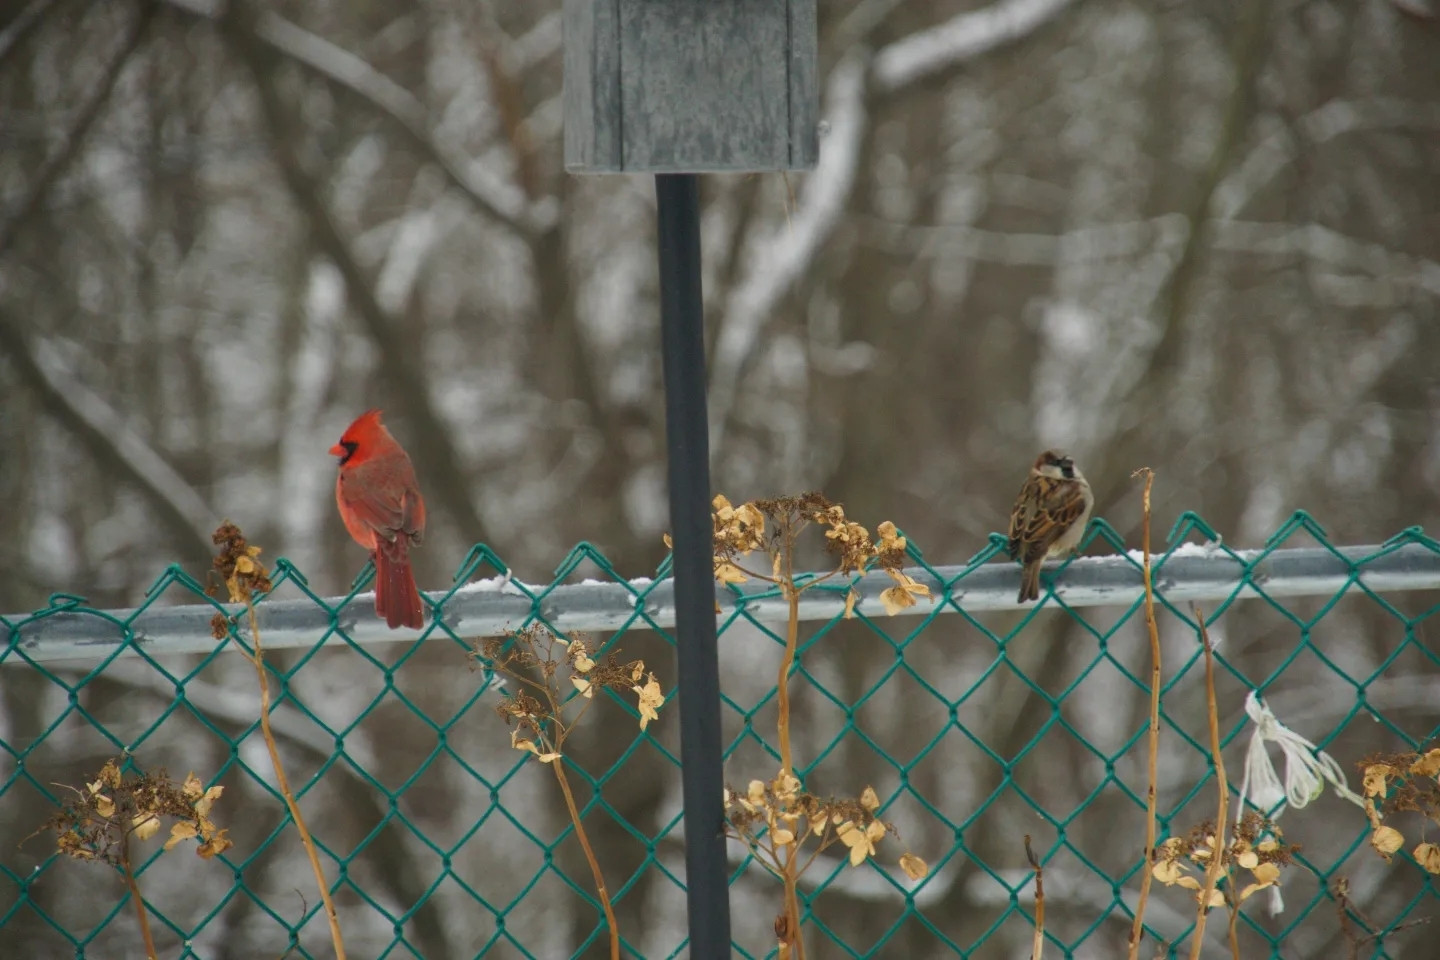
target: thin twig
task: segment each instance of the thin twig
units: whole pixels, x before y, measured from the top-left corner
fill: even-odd
[[[731,560],[731,565],[748,577],[758,580],[775,584],[781,583],[780,580],[769,575],[753,571],[737,562]]]
[[[1027,858],[1035,875],[1035,926],[1032,949],[1032,960],[1041,960],[1043,951],[1044,937],[1044,915],[1043,870],[1042,866],[1031,847],[1031,838],[1027,833],[1024,837],[1024,846]]]
[[[1154,857],[1156,833],[1157,779],[1159,732],[1159,706],[1161,683],[1161,649],[1155,617],[1150,545],[1151,521],[1151,496],[1154,474],[1150,468],[1144,467],[1131,476],[1142,476],[1144,480],[1142,530],[1144,607],[1152,654],[1150,719],[1149,728],[1146,839],[1140,891],[1129,940],[1128,960],[1137,960],[1143,932],[1143,918],[1152,883],[1151,865]]]
[[[727,822],[726,827],[726,835],[734,837],[744,843],[750,854],[756,862],[778,879],[784,880],[778,862],[767,848],[761,846],[754,836],[745,831],[739,830]]]
[[[256,670],[260,689],[261,702],[260,719],[262,734],[268,750],[279,788],[312,867],[330,928],[336,960],[345,960],[346,956],[338,917],[318,854],[316,846],[305,822],[284,770],[277,743],[270,726],[271,696],[253,599],[247,596],[246,601],[254,655],[247,654]]]
[[[611,960],[620,960],[620,944],[618,926],[601,868],[591,846],[563,768],[563,757],[558,757],[551,764],[562,792],[577,837],[591,870],[596,889],[602,905],[608,928]]]
[[[1332,892],[1336,900],[1340,928],[1349,948],[1349,960],[1358,960],[1360,946],[1369,938],[1363,938],[1353,931],[1354,923],[1351,916],[1351,904],[1348,897],[1349,885],[1348,878],[1342,876],[1336,879],[1332,886]]]
[[[1204,652],[1206,693],[1211,755],[1217,781],[1218,807],[1216,826],[1211,848],[1210,862],[1207,866],[1204,885],[1199,893],[1199,904],[1190,956],[1191,960],[1199,960],[1212,892],[1216,890],[1220,877],[1228,872],[1226,861],[1227,844],[1226,837],[1228,797],[1228,785],[1222,758],[1214,680],[1213,651],[1204,616],[1198,604],[1192,604],[1192,612],[1196,619]],[[1238,951],[1234,950],[1233,919],[1232,915],[1232,951],[1238,960]]]
[[[520,683],[527,685],[536,690],[546,694],[548,696],[550,692],[549,687],[539,682],[532,679],[517,671],[512,672],[507,670],[505,674]]]
[[[120,859],[125,881],[134,903],[138,921],[148,960],[159,960],[152,936],[147,913],[139,887],[131,867],[129,830],[122,834]]]
[[[797,873],[801,875],[805,874],[821,853],[838,842],[838,836],[833,833],[833,827],[827,825],[825,833],[806,861],[800,868]]]
[[[825,573],[817,576],[813,576],[803,584],[799,586],[797,592],[802,593],[838,575],[841,571],[838,569],[833,569]]]
[[[585,715],[595,702],[594,696],[587,698],[576,713],[564,727],[557,743],[557,751],[561,747],[571,731],[576,728]],[[554,715],[559,716],[559,708],[557,704]]]
[[[1397,933],[1407,928],[1429,923],[1431,918],[1425,917],[1398,924],[1387,930],[1374,930],[1375,924],[1349,897],[1349,880],[1343,876],[1335,879],[1330,891],[1336,902],[1341,932],[1348,945],[1350,960],[1358,960],[1360,948],[1367,942],[1376,941],[1387,935]],[[1359,927],[1363,934],[1356,932],[1354,920],[1359,920]]]

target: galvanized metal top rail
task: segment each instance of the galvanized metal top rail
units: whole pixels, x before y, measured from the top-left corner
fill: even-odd
[[[1333,596],[1352,581],[1378,592],[1440,588],[1440,554],[1420,543],[1351,547],[1232,551],[1187,545],[1155,558],[1155,590],[1171,603],[1259,597]],[[675,621],[673,582],[669,579],[539,585],[495,578],[462,585],[450,593],[431,593],[446,627],[460,638],[500,635],[538,615],[559,631],[609,632],[628,627],[673,628]],[[216,612],[235,613],[234,607],[210,603],[105,611],[86,610],[72,598],[62,598],[40,613],[6,617],[15,627],[0,625],[0,652],[11,646],[35,662],[102,659],[133,635],[135,644],[151,656],[213,652],[219,643],[212,638],[211,621]],[[413,641],[421,631],[389,628],[374,616],[368,593],[346,598],[263,601],[256,609],[267,649],[313,647],[319,639],[341,643],[340,632],[357,644]],[[910,568],[908,572],[931,590],[934,603],[921,602],[896,616],[1017,609],[1018,566],[1004,562]],[[1054,595],[1068,607],[1130,606],[1144,595],[1139,551],[1121,555],[1077,559],[1055,576]],[[755,581],[716,591],[721,623],[742,611],[760,623],[784,622],[787,603],[770,584]],[[832,581],[801,594],[800,617],[807,621],[829,620],[843,614],[845,584]],[[881,572],[859,577],[857,614],[884,617],[878,594],[893,582]],[[131,645],[121,655],[135,655]]]

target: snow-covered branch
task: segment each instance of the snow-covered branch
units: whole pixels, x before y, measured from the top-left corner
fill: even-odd
[[[815,171],[806,179],[793,216],[764,241],[752,245],[746,275],[731,296],[717,337],[710,388],[712,445],[719,450],[725,427],[735,402],[744,368],[759,346],[759,336],[779,300],[806,271],[839,222],[856,181],[858,161],[866,126],[865,89],[866,62],[861,56],[853,53],[834,67],[827,82],[826,117],[829,126]]]
[[[507,55],[514,70],[523,71],[535,66],[559,52],[562,45],[562,16],[558,9],[543,16],[525,33],[508,42]]]
[[[1168,213],[1143,220],[1083,225],[1061,233],[1029,233],[987,230],[960,223],[926,226],[885,220],[875,217],[857,217],[865,244],[906,257],[958,259],[1016,266],[1054,266],[1058,264],[1093,263],[1131,259],[1147,253],[1176,248],[1185,242],[1189,232],[1189,222],[1182,214]]]
[[[810,267],[840,221],[856,183],[857,168],[867,125],[866,97],[870,92],[891,93],[925,76],[1029,34],[1076,0],[1005,0],[979,11],[968,13],[883,48],[869,62],[858,48],[833,68],[827,82],[826,111],[829,133],[822,142],[818,166],[804,184],[795,215],[772,235],[752,246],[743,278],[728,300],[717,337],[710,386],[712,446],[721,449],[747,365],[761,347],[761,336],[776,305]]]
[[[1280,127],[1262,139],[1216,189],[1212,202],[1212,215],[1221,219],[1232,219],[1241,215],[1250,201],[1288,164],[1294,161],[1302,151],[1324,144],[1340,136],[1358,131],[1383,129],[1433,131],[1440,130],[1440,105],[1393,98],[1371,98],[1360,100],[1332,100],[1306,114],[1292,127]]]
[[[889,93],[1026,36],[1073,4],[1077,0],[1001,0],[982,9],[961,14],[938,26],[907,37],[881,49],[875,56],[873,68],[876,87],[879,92]]]
[[[1261,255],[1300,256],[1349,272],[1365,274],[1398,286],[1413,288],[1434,297],[1440,297],[1440,263],[1398,252],[1375,243],[1348,236],[1330,228],[1316,223],[1296,224],[1218,220],[1212,224],[1211,244],[1215,249]]]

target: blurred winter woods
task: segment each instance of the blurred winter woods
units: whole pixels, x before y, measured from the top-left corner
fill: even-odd
[[[1155,468],[1157,537],[1185,510],[1199,511],[1233,546],[1259,546],[1296,508],[1312,512],[1337,543],[1373,543],[1435,518],[1440,465],[1440,28],[1421,8],[1371,0],[1133,2],[1114,0],[820,0],[823,129],[820,168],[807,175],[707,176],[702,182],[714,485],[733,500],[820,489],[864,524],[891,519],[935,562],[963,562],[1003,525],[1028,465],[1047,444],[1069,449],[1096,487],[1097,511],[1138,546],[1135,467]],[[378,405],[414,459],[431,516],[416,568],[421,589],[444,589],[471,544],[486,541],[526,580],[544,581],[577,540],[594,543],[626,577],[653,573],[667,522],[651,179],[570,177],[562,169],[559,0],[426,0],[422,3],[15,0],[0,10],[0,612],[31,611],[59,590],[104,607],[136,604],[169,562],[203,573],[212,529],[227,516],[325,596],[344,592],[365,561],[333,511],[330,446],[357,412]],[[1108,766],[1143,798],[1144,695],[1118,669],[1145,676],[1148,648],[1134,623],[1117,632],[1096,669],[1096,637],[1067,616],[1044,613],[1007,646],[1006,662],[955,709],[900,674],[866,697],[896,659],[894,646],[851,623],[808,651],[795,686],[797,746],[816,792],[909,789],[887,814],[936,869],[915,907],[966,950],[1004,914],[1027,873],[1020,835],[1057,854],[1046,870],[1049,929],[1080,956],[1114,956],[1129,928],[1123,910],[1102,922],[1143,843],[1143,810],[1106,779]],[[527,767],[491,795],[517,759],[487,702],[454,719],[476,683],[453,644],[429,643],[387,677],[352,651],[327,648],[289,681],[314,716],[282,706],[293,780],[316,775],[343,730],[345,754],[302,799],[320,842],[352,861],[338,901],[354,956],[384,954],[398,931],[425,957],[473,956],[539,870],[490,955],[568,956],[596,923],[520,828],[553,842],[566,820],[545,771]],[[219,865],[167,856],[147,876],[147,895],[185,931],[218,910],[193,940],[201,957],[279,955],[287,923],[315,905],[297,843],[286,833],[252,857],[282,818],[256,736],[227,748],[253,721],[253,673],[241,657],[220,658],[190,681],[175,713],[175,686],[138,659],[117,661],[70,703],[66,690],[12,664],[0,668],[0,738],[22,750],[36,783],[73,782],[128,744],[146,764],[224,777],[247,898]],[[1394,737],[1355,712],[1355,678],[1368,679],[1406,637],[1398,621],[1366,598],[1348,599],[1304,635],[1312,646],[1275,681],[1270,675],[1303,639],[1297,623],[1256,602],[1231,608],[1221,651],[1287,722],[1351,764]],[[645,746],[609,782],[591,827],[626,939],[647,957],[670,956],[684,935],[683,895],[628,829],[659,840],[655,858],[681,877],[678,776]],[[1340,859],[1355,901],[1386,922],[1414,897],[1420,881],[1347,845],[1364,824],[1355,809],[1329,796],[1281,821],[1324,874]],[[773,736],[774,641],[739,629],[722,636],[727,735]],[[905,664],[953,701],[997,658],[996,643],[955,615],[938,621],[905,649]],[[815,902],[815,917],[855,952],[869,951],[906,909],[893,886],[846,872]],[[1365,687],[1364,701],[1413,737],[1433,730],[1436,668],[1413,644]],[[31,892],[52,916],[83,937],[119,896],[99,874],[59,864]],[[1286,956],[1339,956],[1344,948],[1319,874],[1295,870],[1285,917],[1252,916],[1272,936],[1316,901]],[[0,796],[0,861],[22,876],[49,851],[15,846],[49,812],[38,789],[22,781]],[[1210,814],[1210,792],[1186,802],[1206,759],[1187,745],[1165,756],[1160,804],[1181,831]],[[755,953],[773,947],[774,886],[750,875],[734,887],[736,942]],[[36,959],[76,949],[28,907],[10,916],[0,939]],[[573,753],[598,776],[631,744],[633,724],[597,718]],[[1204,691],[1191,681],[1166,695],[1172,723],[1203,743]],[[950,955],[912,914],[880,956]],[[976,956],[1028,955],[1029,924],[1011,914]],[[773,776],[774,760],[751,737],[731,760],[730,779]],[[1190,904],[1158,890],[1147,915],[1158,930],[1183,930]],[[1219,694],[1225,730],[1242,722],[1245,685],[1227,674]],[[123,913],[93,943],[107,957],[136,947]],[[1007,759],[1032,746],[983,817],[967,823],[1006,773],[975,741]],[[626,653],[667,664],[660,641],[640,632],[623,637]],[[1386,943],[1390,957],[1430,956],[1424,931]],[[1063,726],[1029,745],[1053,710],[1020,676],[1063,702]],[[1167,622],[1166,651],[1188,660],[1195,639]],[[583,864],[569,840],[554,858],[585,889]],[[317,917],[302,942],[323,954],[328,935]],[[1395,596],[1389,602],[1414,615],[1435,598]],[[674,711],[650,729],[673,750]],[[21,894],[0,874],[0,914]],[[848,710],[873,744],[844,732]],[[842,954],[813,930],[819,957]],[[1092,611],[1102,632],[1120,611]],[[391,665],[406,649],[370,650]]]

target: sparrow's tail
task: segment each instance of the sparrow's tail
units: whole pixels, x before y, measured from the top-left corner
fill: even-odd
[[[1040,575],[1043,562],[1034,562],[1023,566],[1021,584],[1017,600],[1019,604],[1038,599],[1039,595]]]
[[[389,627],[395,628],[401,625],[419,629],[423,624],[423,609],[408,557],[393,558],[387,556],[385,550],[377,550],[375,555],[377,568],[376,583],[376,614],[384,617]]]

